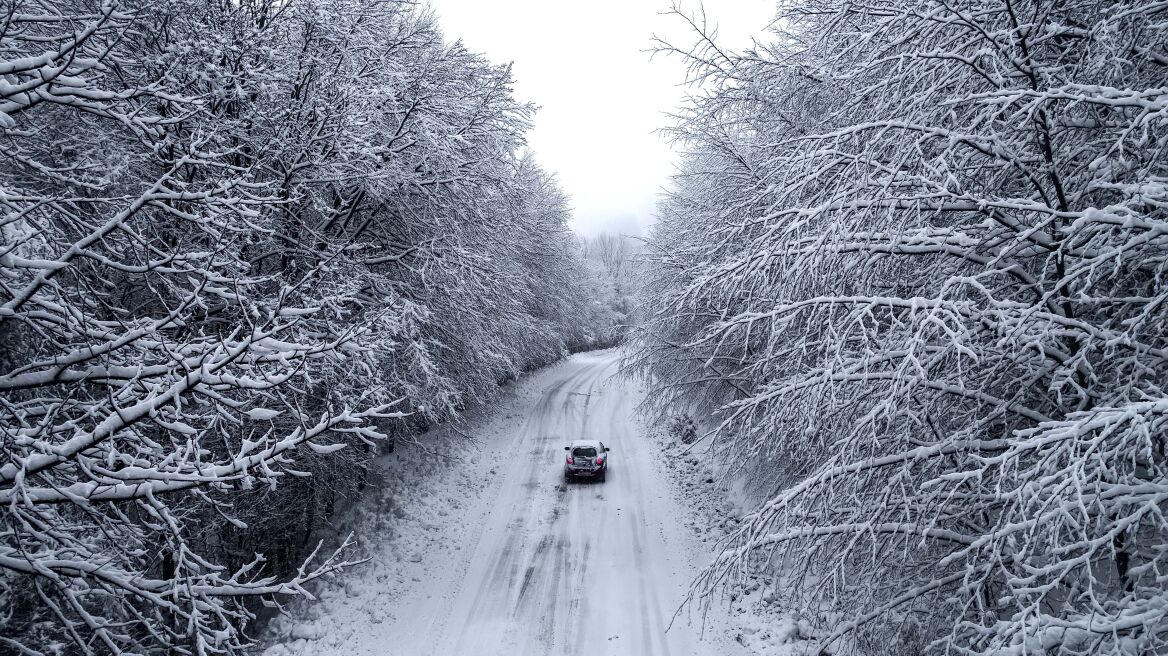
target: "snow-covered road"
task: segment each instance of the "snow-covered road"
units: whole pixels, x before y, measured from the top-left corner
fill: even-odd
[[[700,543],[686,533],[682,516],[689,511],[676,501],[654,445],[631,418],[640,396],[634,387],[615,378],[618,356],[612,351],[578,355],[528,380],[528,393],[512,400],[513,407],[489,429],[491,442],[484,438],[457,466],[477,470],[488,482],[473,491],[473,497],[432,529],[442,535],[434,543],[454,543],[449,548],[424,552],[424,573],[391,594],[377,595],[377,585],[367,582],[341,615],[358,625],[345,628],[342,638],[317,642],[303,652],[385,656],[598,655],[675,656],[737,654],[739,646],[726,638],[717,617],[702,636],[698,622],[680,617],[668,628],[698,564],[708,559]],[[562,474],[563,448],[573,438],[598,438],[613,449],[606,483],[564,483]],[[317,623],[317,633],[331,631],[327,612]],[[360,620],[361,605],[380,606],[366,609],[369,620]]]

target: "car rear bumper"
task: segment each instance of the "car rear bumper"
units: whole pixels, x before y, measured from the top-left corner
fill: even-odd
[[[564,472],[566,476],[582,478],[589,477],[598,477],[604,473],[605,469],[604,466],[592,469],[587,469],[565,468]]]

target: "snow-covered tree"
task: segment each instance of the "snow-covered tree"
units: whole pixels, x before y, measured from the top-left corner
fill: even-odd
[[[304,584],[343,565],[334,552],[316,553],[314,532],[341,496],[358,492],[376,443],[490,399],[500,381],[563,354],[577,327],[580,260],[566,227],[567,207],[554,182],[521,152],[532,108],[512,97],[510,71],[443,39],[430,14],[405,0],[295,0],[286,3],[86,0],[17,0],[0,11],[0,502],[0,651],[7,653],[239,653],[257,599],[307,593]]]
[[[659,383],[658,403],[694,405],[718,423],[710,438],[767,487],[764,499],[699,583],[700,594],[763,559],[792,578],[791,604],[821,619],[830,641],[870,652],[1152,654],[1168,648],[1168,519],[1168,286],[1164,283],[1168,256],[1168,9],[1155,3],[980,0],[969,2],[812,0],[782,5],[768,42],[739,55],[704,37],[685,55],[702,90],[673,132],[688,151],[649,249],[653,264],[644,299],[649,317],[637,363]]]
[[[607,346],[623,342],[631,326],[635,323],[634,310],[635,303],[634,298],[638,282],[637,260],[640,255],[640,243],[629,236],[602,233],[580,239],[585,267],[593,287],[590,297],[591,310],[588,322],[592,335],[592,343]]]

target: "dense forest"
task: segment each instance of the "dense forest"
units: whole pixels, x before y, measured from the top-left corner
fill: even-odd
[[[444,36],[432,11],[413,0],[13,0],[0,7],[0,654],[247,654],[264,613],[352,564],[354,536],[330,536],[335,514],[363,498],[380,456],[474,410],[491,409],[506,383],[575,352],[624,344],[623,361],[649,392],[644,408],[674,419],[689,452],[702,449],[752,504],[693,583],[689,600],[707,609],[763,576],[777,603],[813,623],[815,649],[834,654],[1151,656],[1168,652],[1168,9],[1164,0],[780,0],[766,35],[741,52],[725,48],[701,10],[674,8],[694,43],[657,42],[657,51],[686,63],[690,95],[665,131],[681,155],[648,239],[571,232],[571,199],[527,145],[537,107],[515,97],[512,71]]]
[[[660,44],[686,60],[696,91],[670,132],[686,153],[647,247],[644,318],[633,363],[653,384],[658,408],[695,415],[707,443],[751,483],[756,504],[693,591],[705,602],[749,572],[770,571],[783,585],[784,603],[818,622],[825,650],[877,654],[1161,654],[1168,650],[1168,33],[1168,5],[1142,0],[799,1],[782,3],[766,38],[742,53],[725,50],[699,15],[682,14],[697,30],[696,46]]]
[[[17,0],[0,10],[0,503],[0,653],[238,653],[250,642],[244,629],[263,599],[304,593],[307,582],[344,565],[345,553],[318,553],[314,532],[341,502],[361,492],[370,460],[397,441],[493,399],[499,385],[568,352],[611,343],[620,318],[593,294],[607,283],[568,228],[569,200],[524,147],[534,108],[513,97],[511,71],[444,39],[431,13],[406,0],[298,0],[288,3],[185,0]]]

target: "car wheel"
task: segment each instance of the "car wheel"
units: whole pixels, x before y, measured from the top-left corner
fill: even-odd
[[[606,479],[606,476],[607,470],[603,470],[605,471],[602,471],[599,477],[599,482],[603,483]]]

